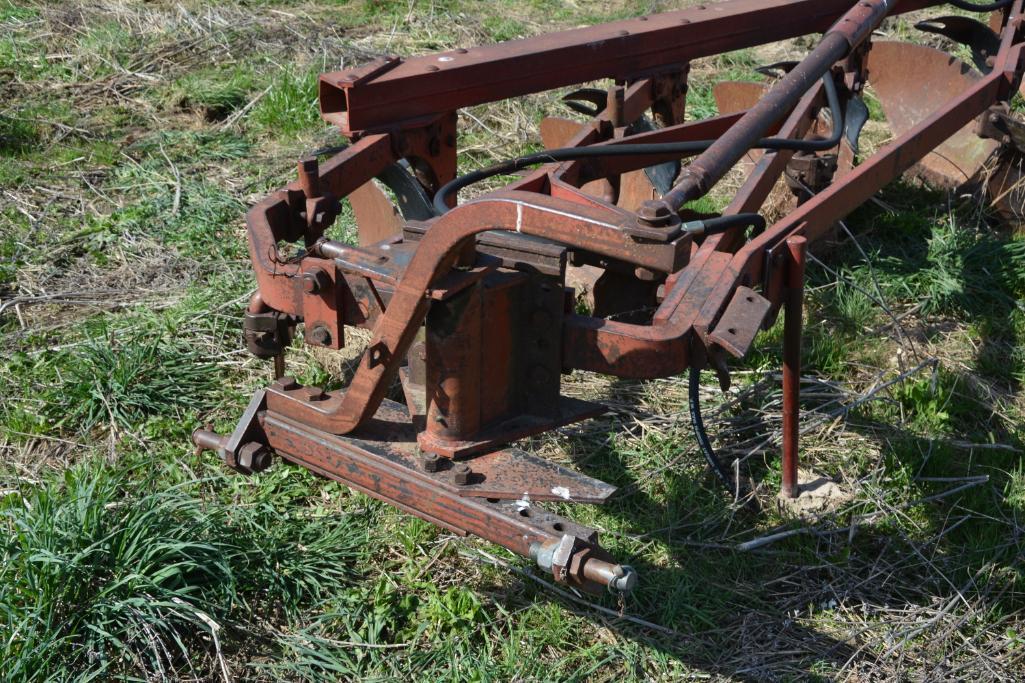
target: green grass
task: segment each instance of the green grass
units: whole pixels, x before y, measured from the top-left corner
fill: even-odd
[[[758,81],[764,78],[754,70],[762,63],[755,58],[751,50],[737,50],[706,60],[714,75],[710,78],[695,78],[690,83],[688,92],[687,119],[702,119],[712,117],[719,114],[713,95],[713,86],[720,81]]]
[[[293,178],[296,156],[339,140],[316,115],[316,74],[383,53],[409,54],[483,43],[665,9],[668,3],[317,1],[85,4],[0,1],[0,160],[0,305],[18,299],[0,314],[0,678],[7,680],[224,680],[315,680],[558,681],[926,679],[1016,677],[1025,661],[1020,521],[1025,511],[1022,384],[1025,374],[1025,241],[994,231],[977,203],[903,182],[847,219],[858,243],[847,239],[809,265],[804,356],[806,426],[802,456],[806,470],[838,480],[855,495],[834,514],[804,525],[774,507],[736,510],[711,476],[693,445],[683,381],[610,382],[567,376],[567,393],[613,397],[616,413],[525,444],[544,455],[622,488],[605,507],[553,506],[561,513],[600,530],[603,547],[641,572],[640,588],[622,603],[610,595],[568,599],[535,581],[532,564],[481,541],[466,540],[280,461],[256,478],[229,474],[212,454],[193,455],[188,434],[203,423],[229,433],[253,390],[266,384],[270,369],[241,350],[241,312],[253,287],[242,218],[247,207]],[[719,448],[751,452],[741,470],[769,493],[781,480],[777,445],[761,441],[779,430],[780,321],[744,360],[731,361],[736,387],[728,396],[703,392],[706,420]],[[473,108],[460,122],[461,171],[538,148],[536,125],[544,115],[570,116],[557,93]],[[687,116],[714,116],[713,82],[757,79],[754,66],[779,58],[752,48],[693,65]],[[338,386],[337,359],[294,344],[288,370],[304,381]],[[839,418],[829,411],[932,356],[937,360]],[[737,544],[785,529],[802,532],[744,553]],[[331,235],[352,241],[354,220],[347,204]],[[690,208],[721,211],[727,197],[713,193]],[[891,653],[913,624],[926,626]],[[907,21],[887,29],[911,37]],[[870,95],[874,126],[884,118]],[[657,624],[666,632],[626,620],[633,617]]]
[[[252,70],[238,66],[226,68],[212,68],[187,73],[176,81],[172,88],[170,96],[173,103],[182,109],[199,112],[209,121],[220,121],[225,119],[248,103],[258,92],[258,80]]]
[[[12,393],[3,413],[5,425],[11,432],[35,433],[86,434],[100,426],[118,430],[145,428],[145,421],[177,417],[209,402],[216,386],[217,370],[205,357],[184,345],[168,341],[153,330],[145,334],[125,335],[121,338],[101,332],[91,335],[73,350],[32,356],[24,353],[15,354],[5,363],[5,373],[24,382],[24,400],[18,403]]]
[[[270,85],[268,91],[254,108],[249,118],[254,125],[275,136],[286,140],[295,137],[301,133],[315,127],[324,125],[319,116],[317,100],[317,75],[326,69],[299,70],[287,69],[279,73]]]
[[[336,516],[282,518],[275,509],[262,505],[240,507],[196,494],[204,481],[169,487],[122,469],[111,469],[95,459],[72,469],[43,486],[8,493],[0,505],[0,523],[4,540],[0,550],[0,602],[6,635],[0,647],[0,672],[6,680],[106,679],[131,673],[163,678],[205,667],[209,642],[215,638],[234,638],[254,629],[251,621],[260,611],[277,608],[290,616],[347,587],[358,575],[358,562],[365,552],[365,527]]]

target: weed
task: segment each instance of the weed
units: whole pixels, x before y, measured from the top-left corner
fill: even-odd
[[[1020,511],[1025,512],[1025,465],[1020,465],[1011,471],[1004,491],[1004,500],[1006,504]]]
[[[199,632],[210,631],[204,615],[220,615],[230,602],[235,583],[229,564],[238,551],[224,534],[217,534],[218,519],[205,513],[195,500],[174,490],[142,496],[125,496],[117,481],[98,468],[70,469],[63,478],[24,497],[9,494],[3,504],[0,522],[5,528],[0,575],[0,599],[8,629],[0,662],[8,680],[61,676],[88,669],[96,675],[134,669],[159,673],[188,664],[189,644]]]
[[[256,75],[250,70],[239,67],[226,69],[212,69],[189,73],[179,79],[172,88],[172,101],[181,108],[202,113],[207,121],[219,121],[225,119],[235,111],[246,104],[256,91]]]
[[[279,525],[277,510],[240,507],[197,498],[182,486],[168,487],[132,481],[127,470],[111,470],[94,460],[71,469],[44,487],[11,493],[0,501],[0,526],[4,531],[0,554],[0,620],[9,635],[0,646],[0,670],[7,680],[30,680],[109,677],[133,670],[164,679],[205,666],[203,654],[215,628],[223,628],[222,640],[253,631],[248,622],[255,608],[268,615],[278,604],[290,615],[351,584],[365,543],[365,527],[337,516],[313,518],[298,513]]]
[[[688,119],[700,119],[712,117],[719,114],[713,94],[713,88],[716,82],[725,81],[761,80],[761,77],[753,70],[757,63],[751,50],[738,50],[709,59],[709,65],[714,73],[714,79],[694,79],[690,82],[688,92],[687,113]]]
[[[515,19],[499,15],[493,15],[485,18],[483,24],[484,28],[488,32],[490,39],[496,42],[500,42],[522,38],[528,34],[527,27],[521,22]]]
[[[114,332],[101,332],[77,349],[46,360],[56,366],[56,382],[44,392],[44,415],[56,430],[76,432],[87,432],[102,424],[128,429],[138,425],[148,417],[160,415],[181,415],[203,405],[216,387],[216,371],[206,358],[188,346],[155,334],[135,334],[119,338]]]
[[[272,135],[279,140],[293,138],[321,123],[317,100],[317,78],[321,69],[313,69],[302,71],[289,68],[281,71],[271,84],[267,92],[254,107],[247,120],[268,135]]]
[[[26,151],[38,142],[39,136],[37,128],[28,121],[0,114],[0,153],[7,155],[13,155]]]
[[[199,247],[227,256],[244,253],[244,245],[237,240],[228,238],[230,225],[238,220],[243,206],[239,199],[199,173],[182,176],[178,163],[215,162],[243,158],[251,148],[248,142],[230,133],[217,133],[186,133],[158,134],[141,141],[128,150],[140,157],[138,162],[118,167],[113,175],[114,187],[131,195],[124,206],[109,213],[88,216],[83,227],[71,234],[71,239],[101,265],[105,263],[111,250],[146,235],[157,235],[167,244],[192,248]]]

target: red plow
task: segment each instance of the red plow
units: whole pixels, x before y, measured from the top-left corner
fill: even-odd
[[[808,246],[829,236],[834,223],[909,170],[932,184],[988,192],[1002,215],[1020,214],[1018,154],[1025,144],[1025,127],[1013,117],[1009,103],[1022,78],[1024,0],[979,3],[906,0],[733,0],[490,46],[406,59],[389,56],[358,68],[320,76],[320,111],[352,144],[299,161],[297,180],[253,207],[247,217],[250,255],[259,286],[244,318],[247,349],[274,363],[274,381],[254,395],[232,435],[196,431],[196,446],[217,451],[229,466],[245,473],[260,472],[278,456],[460,534],[474,534],[532,559],[559,582],[585,589],[630,590],[638,576],[602,549],[596,532],[535,505],[545,501],[601,504],[615,488],[511,446],[512,442],[601,414],[603,405],[561,395],[561,376],[578,369],[632,380],[690,374],[692,416],[699,445],[718,475],[735,493],[738,483],[716,458],[702,425],[696,394],[700,372],[708,368],[728,387],[730,358],[743,357],[783,310],[783,496],[796,496],[804,265]],[[570,107],[591,117],[588,123],[553,117],[540,122],[544,151],[457,176],[457,111],[464,107],[564,87]],[[687,120],[688,66],[696,59],[811,34],[820,34],[804,59],[764,67],[761,81],[717,85],[718,116]],[[299,330],[307,345],[339,350],[353,326],[373,335],[347,388],[336,390],[301,385],[286,374],[286,350]],[[976,12],[921,21],[916,27],[962,46],[969,62],[921,45],[874,40],[873,33],[888,16],[945,5]],[[868,116],[866,85],[881,101],[894,138],[871,156],[860,155],[859,136]],[[708,215],[692,208],[740,163],[746,177],[723,211]],[[347,198],[360,230],[358,247],[326,237]],[[781,178],[793,194],[786,213],[770,224],[763,208]],[[465,199],[473,184],[501,175],[515,175],[506,186]],[[589,292],[591,312],[579,313],[575,302],[581,286]],[[399,382],[403,402],[386,397]],[[579,86],[604,79],[608,89]]]

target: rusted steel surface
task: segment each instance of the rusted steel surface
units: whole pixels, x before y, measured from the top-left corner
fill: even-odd
[[[784,332],[783,349],[783,412],[782,494],[794,499],[798,494],[798,456],[800,395],[801,343],[803,316],[803,294],[807,241],[803,236],[794,236],[786,240],[787,253]]]
[[[729,384],[728,358],[744,356],[784,307],[784,494],[797,495],[801,309],[805,251],[840,219],[909,169],[931,181],[954,185],[974,178],[991,154],[1001,161],[996,185],[1020,176],[1025,127],[1014,119],[1008,102],[1022,75],[1022,2],[1018,0],[983,24],[935,21],[924,28],[971,42],[977,71],[930,48],[871,40],[885,16],[944,3],[934,0],[733,0],[508,43],[407,59],[391,57],[320,78],[321,114],[351,138],[351,145],[325,159],[302,157],[297,180],[255,205],[247,215],[249,250],[258,286],[245,315],[244,340],[251,353],[274,362],[274,382],[254,395],[233,435],[196,431],[196,447],[216,451],[228,465],[246,474],[261,471],[279,456],[456,532],[474,534],[531,558],[558,581],[580,588],[628,590],[637,574],[602,551],[595,532],[535,506],[536,501],[605,502],[614,487],[509,446],[511,442],[601,414],[603,406],[561,395],[561,375],[582,370],[635,379],[669,377],[693,368],[714,368],[724,388]],[[553,116],[539,122],[547,152],[456,178],[458,108],[558,87],[575,88],[563,100],[587,122]],[[803,60],[758,69],[767,80],[717,86],[718,116],[685,122],[690,60],[820,31],[823,35]],[[347,387],[329,391],[286,377],[285,353],[296,333],[309,345],[335,350],[351,342],[345,327],[366,327],[372,336]],[[858,134],[866,118],[863,88],[876,88],[894,139],[858,163]],[[692,205],[741,162],[746,176],[724,211],[701,214]],[[347,199],[353,206],[360,238],[358,247],[326,238]],[[796,196],[779,220],[768,226],[758,213],[784,177]],[[498,189],[459,203],[459,191],[474,181],[540,166]],[[406,407],[386,398],[399,379]],[[580,84],[611,77],[604,91]]]
[[[738,112],[745,112],[753,106],[764,96],[768,89],[768,85],[763,82],[733,81],[724,81],[715,84],[713,88],[713,94],[719,114],[728,114]]]
[[[872,89],[880,101],[892,132],[900,136],[982,79],[982,74],[947,53],[926,46],[887,41],[875,41],[868,57]],[[946,187],[955,188],[973,180],[999,145],[996,141],[982,138],[975,134],[975,123],[970,121],[940,144],[920,161],[921,173],[933,183]]]
[[[412,59],[388,58],[369,68],[323,74],[320,80],[321,111],[324,118],[350,132],[377,130],[439,112],[605,78],[626,79],[671,64],[682,64],[719,53],[826,30],[857,3],[846,0],[735,0],[728,2],[711,3],[687,9],[485,47],[476,47]],[[896,11],[910,11],[939,2],[903,0]]]

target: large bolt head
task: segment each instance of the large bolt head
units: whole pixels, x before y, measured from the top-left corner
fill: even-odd
[[[273,461],[273,452],[266,446],[253,441],[245,444],[239,449],[236,459],[239,467],[245,470],[256,473],[267,469]]]
[[[329,283],[329,277],[321,268],[314,268],[302,274],[301,280],[304,292],[310,294],[314,294],[325,288]]]
[[[644,223],[651,226],[663,226],[669,223],[673,215],[673,211],[665,201],[659,200],[648,200],[643,203],[637,212],[639,219]]]

